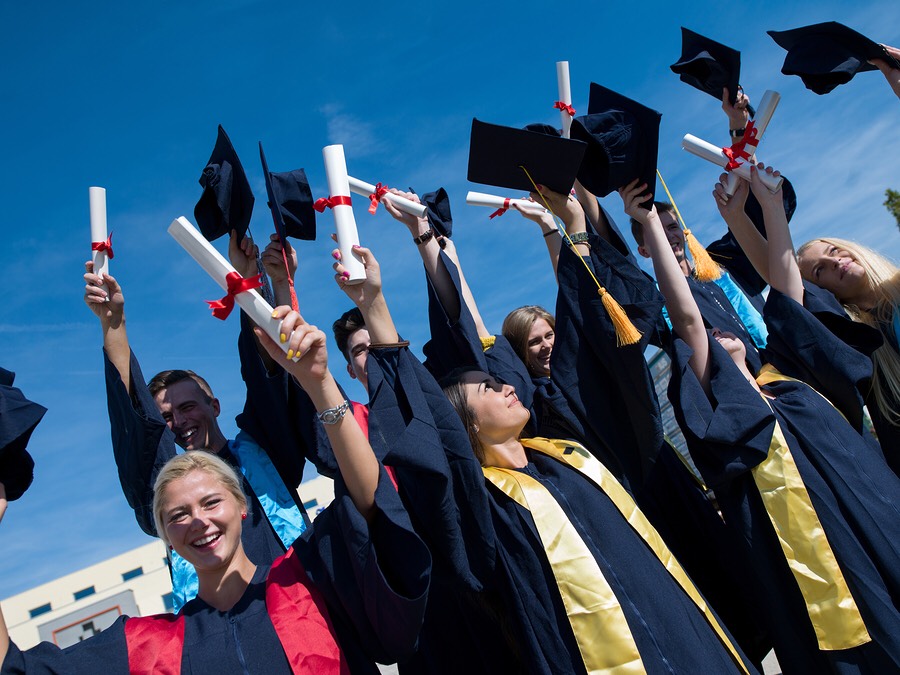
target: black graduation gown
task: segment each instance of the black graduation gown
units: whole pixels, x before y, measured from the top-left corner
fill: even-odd
[[[423,536],[457,536],[449,541],[429,541],[436,558],[454,553],[458,568],[468,574],[472,587],[501,601],[490,606],[500,614],[495,619],[515,641],[513,646],[483,634],[467,645],[472,658],[490,649],[504,653],[505,664],[496,672],[585,673],[559,591],[530,514],[486,482],[456,413],[424,367],[405,348],[370,352],[368,371],[371,390],[371,432],[383,435],[392,449],[389,455],[403,490],[404,473],[414,479],[420,467],[429,467],[407,506],[412,518],[424,524]],[[617,596],[649,673],[671,672],[736,672],[736,667],[697,610],[603,492],[576,471],[536,452],[522,471],[540,481],[558,501],[590,549]],[[382,411],[387,412],[391,423],[387,427]]]
[[[169,430],[148,390],[138,362],[132,351],[130,359],[131,395],[127,391],[119,373],[104,352],[107,396],[114,456],[122,489],[141,529],[150,536],[156,536],[152,512],[153,483],[159,470],[177,452],[173,433]],[[291,418],[287,413],[288,377],[282,369],[274,376],[269,375],[257,351],[250,323],[241,311],[242,329],[239,341],[242,375],[249,389],[244,410],[237,418],[239,427],[249,433],[265,451],[288,488],[304,519],[306,515],[295,489],[302,480],[305,446],[291,430]],[[254,491],[236,465],[234,458],[226,447],[219,455],[236,468],[251,507],[242,532],[242,540],[248,556],[259,564],[268,564],[285,552],[285,547],[269,523]]]
[[[643,352],[659,321],[662,299],[653,280],[645,275],[622,250],[624,243],[615,237],[613,244],[591,234],[592,253],[588,261],[600,282],[617,300],[643,334],[640,344],[617,347],[615,332],[594,283],[580,259],[568,249],[561,250],[558,268],[559,294],[556,310],[556,337],[551,362],[552,378],[533,378],[506,339],[498,335],[493,346],[484,351],[463,301],[454,264],[445,256],[441,259],[455,281],[461,308],[460,317],[449,317],[429,283],[429,310],[433,338],[427,353],[432,372],[444,373],[459,365],[473,365],[514,386],[522,403],[532,411],[532,419],[524,434],[577,440],[596,456],[633,496],[703,593],[720,613],[754,661],[759,661],[769,649],[759,627],[750,619],[739,583],[742,561],[732,559],[729,532],[677,454],[664,439],[655,388]],[[435,369],[432,354],[437,355],[444,368]]]
[[[895,599],[900,597],[900,481],[889,471],[869,434],[861,435],[830,403],[804,383],[780,380],[764,387],[776,397],[769,406],[745,380],[724,349],[711,339],[711,394],[708,399],[689,366],[690,349],[678,339],[669,395],[698,467],[715,492],[727,522],[739,535],[740,552],[752,563],[745,582],[758,600],[754,608],[758,620],[770,626],[770,636],[784,673],[839,672],[895,672],[900,666],[900,616]],[[810,497],[853,596],[874,642],[847,651],[820,651],[803,600],[764,507],[750,471],[767,457],[775,418],[779,422]],[[811,315],[804,323],[801,306],[773,290],[764,310],[771,337],[782,354],[785,345],[795,341],[812,349],[812,328],[828,333]],[[820,363],[820,370],[832,373],[832,390],[838,390],[842,378],[846,384],[866,359],[850,356],[828,364]],[[775,326],[791,328],[789,333],[780,333]]]
[[[390,481],[383,470],[376,495],[377,513],[372,523],[368,525],[353,505],[340,480],[336,481],[336,499],[293,546],[309,578],[323,595],[340,646],[353,673],[379,673],[372,660],[387,663],[409,656],[414,648],[426,602],[430,571],[430,555],[422,542],[414,533]],[[266,607],[265,581],[270,567],[260,564],[243,597],[228,612],[220,612],[197,597],[182,609],[185,625],[181,672],[198,674],[245,673],[276,675],[292,672]],[[12,644],[2,666],[1,675],[48,672],[93,675],[97,673],[129,673],[128,652],[125,636],[126,616],[98,635],[64,650],[46,642],[24,652]]]

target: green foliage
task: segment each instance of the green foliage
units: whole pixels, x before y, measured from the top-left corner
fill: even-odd
[[[883,204],[893,215],[897,221],[898,227],[900,229],[900,192],[888,188],[885,192],[886,199]]]

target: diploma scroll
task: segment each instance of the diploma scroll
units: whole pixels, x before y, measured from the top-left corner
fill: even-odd
[[[352,247],[359,244],[358,232],[352,208],[349,204],[335,204],[332,208],[335,220],[338,245],[342,258],[341,263],[349,274],[348,284],[358,284],[363,282],[366,277],[364,265],[353,251]],[[347,197],[349,202],[350,189],[343,146],[339,145],[331,145],[323,148],[323,156],[330,198]]]
[[[509,199],[502,197],[484,193],[471,191],[467,193],[466,201],[467,205],[487,207],[496,209],[501,208],[510,208],[512,204],[516,204],[522,209],[532,213],[548,213],[546,209],[535,202],[524,199]]]
[[[752,159],[755,163],[755,147],[757,147],[780,101],[780,94],[772,90],[767,90],[764,94],[753,121],[756,132],[756,145],[747,147],[753,147],[754,151],[750,153]],[[733,173],[729,173],[725,184],[726,192],[729,196],[733,195],[737,188],[739,177]]]
[[[237,271],[205,238],[185,217],[179,217],[170,224],[168,232],[209,275],[223,290],[227,291],[226,275]],[[243,310],[254,323],[265,331],[274,342],[287,352],[288,343],[281,343],[280,338],[281,320],[272,317],[273,308],[255,289],[238,293],[234,296],[236,304]]]
[[[89,187],[90,224],[92,248],[92,257],[94,273],[102,277],[109,273],[108,255],[105,249],[96,250],[95,244],[107,242],[107,224],[106,189],[102,187]],[[100,287],[108,293],[108,285],[104,284]]]
[[[393,204],[400,210],[420,218],[426,217],[427,209],[426,205],[414,202],[405,198],[388,192],[383,195],[382,199],[389,201]],[[376,192],[376,186],[348,175],[348,179],[350,191],[356,194],[368,197]]]
[[[569,70],[569,61],[561,61],[556,63],[558,86],[558,100],[568,106],[572,104]],[[566,138],[570,138],[570,129],[572,121],[572,116],[564,109],[560,109],[562,137]]]
[[[730,160],[724,153],[722,148],[702,140],[688,133],[683,139],[682,147],[689,152],[724,169]],[[772,192],[776,191],[780,188],[783,178],[764,173],[759,171],[759,177],[765,186]],[[751,177],[750,169],[751,163],[744,162],[731,171],[736,175],[748,181]]]

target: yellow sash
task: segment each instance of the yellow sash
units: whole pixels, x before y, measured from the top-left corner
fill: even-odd
[[[764,461],[752,469],[752,474],[786,559],[803,597],[815,631],[819,648],[823,650],[842,650],[868,643],[871,639],[825,534],[779,423],[776,418],[768,455]],[[798,381],[780,373],[771,366],[765,366],[756,380],[760,386],[776,381]]]
[[[520,472],[495,468],[484,468],[485,476],[496,486],[522,506],[530,510],[556,580],[585,665],[588,673],[645,673],[636,645],[619,603],[589,550],[559,504],[539,482]],[[522,440],[523,445],[557,459],[583,474],[608,496],[629,524],[646,543],[676,581],[698,607],[731,654],[735,662],[744,673],[748,672],[733,646],[684,571],[628,494],[600,462],[582,447],[573,442],[534,438]]]

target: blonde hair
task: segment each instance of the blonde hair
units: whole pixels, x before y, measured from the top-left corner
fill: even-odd
[[[510,343],[517,356],[527,365],[528,361],[528,350],[527,346],[530,330],[537,319],[544,319],[555,331],[555,318],[542,307],[535,305],[528,305],[516,309],[509,313],[503,322],[501,331],[503,335]]]
[[[163,513],[166,489],[174,481],[183,478],[193,471],[205,471],[219,481],[226,490],[233,495],[242,508],[247,510],[247,499],[242,489],[240,480],[232,467],[219,457],[205,450],[191,450],[170,459],[162,468],[155,481],[152,507],[154,522],[158,536],[168,546],[170,542],[166,535]]]
[[[894,313],[900,310],[900,269],[887,258],[866,246],[840,238],[827,237],[807,241],[797,251],[798,260],[810,245],[820,242],[846,250],[864,270],[869,289],[875,293],[877,299],[873,307],[865,309],[837,298],[853,320],[877,327],[883,333],[891,332]],[[900,355],[890,339],[886,339],[884,344],[872,354],[874,365],[872,388],[879,410],[891,424],[900,426]]]

